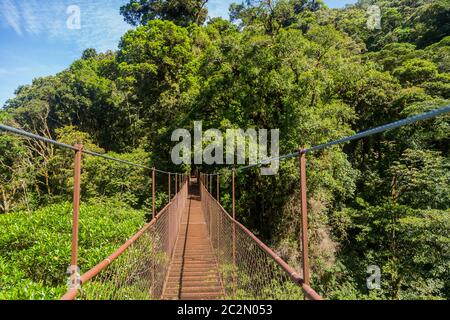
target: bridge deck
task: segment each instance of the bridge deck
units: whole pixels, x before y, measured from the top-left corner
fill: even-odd
[[[211,300],[224,298],[224,291],[220,279],[217,262],[208,234],[206,223],[202,209],[196,181],[194,180],[190,187],[190,197],[188,201],[188,205],[183,214],[180,230],[176,243],[173,256],[164,288],[162,299],[169,300]]]

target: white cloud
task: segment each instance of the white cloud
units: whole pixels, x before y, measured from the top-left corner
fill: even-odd
[[[39,11],[39,7],[35,0],[23,0],[22,4],[21,2],[22,15],[26,25],[26,31],[31,34],[38,34],[41,32],[42,28],[42,24],[40,20],[35,14],[35,13]]]
[[[120,38],[131,26],[124,22],[123,18],[119,15],[119,7],[124,4],[128,0],[99,0],[95,1],[87,0],[48,0],[44,1],[32,0],[0,0],[0,22],[4,21],[3,25],[13,30],[19,35],[25,34],[45,37],[53,41],[58,41],[71,42],[81,49],[92,47],[99,51],[103,51],[116,48]],[[81,29],[77,29],[71,30],[67,28],[66,22],[69,17],[66,11],[68,6],[75,3],[80,7],[81,13]]]
[[[65,36],[69,36],[72,40],[77,42],[79,46],[83,48],[92,47],[100,51],[104,51],[110,49],[114,49],[117,45],[122,35],[132,27],[127,24],[119,14],[119,6],[99,6],[98,2],[85,1],[80,4],[81,12],[81,29],[71,31]]]
[[[0,8],[1,16],[2,14],[4,20],[8,25],[10,27],[15,30],[15,31],[18,35],[22,35],[22,31],[20,23],[20,15],[18,9],[14,3],[10,0],[0,0]]]
[[[26,34],[45,38],[55,41],[73,42],[80,49],[92,47],[100,51],[105,51],[111,49],[116,49],[121,36],[131,28],[120,15],[119,8],[130,0],[44,0],[0,0],[0,21],[4,20],[6,27],[14,30],[19,35]],[[211,17],[219,16],[228,17],[228,5],[235,0],[210,0],[208,4],[209,13]],[[66,12],[69,5],[75,4],[80,7],[81,15],[81,29],[68,30],[66,23],[69,17]]]

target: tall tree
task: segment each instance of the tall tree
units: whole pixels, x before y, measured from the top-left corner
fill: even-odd
[[[208,14],[208,11],[206,7],[208,0],[132,0],[128,3],[120,8],[120,12],[124,17],[125,21],[135,26],[142,25],[146,25],[149,21],[157,19],[174,21],[177,25],[184,26],[188,26],[194,23],[201,25],[205,22]]]
[[[275,33],[283,27],[287,27],[297,22],[300,18],[301,14],[315,12],[325,7],[323,0],[244,0],[241,4],[233,3],[230,7],[230,18],[232,22],[240,21],[243,26],[253,24],[262,24],[265,28],[267,33],[271,34]]]

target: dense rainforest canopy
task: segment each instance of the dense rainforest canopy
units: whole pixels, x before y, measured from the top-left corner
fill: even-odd
[[[255,128],[280,129],[280,153],[289,153],[303,146],[312,146],[450,104],[450,0],[364,0],[342,9],[330,9],[320,0],[249,0],[230,6],[230,21],[219,18],[207,19],[206,0],[180,1],[131,0],[120,9],[125,20],[136,27],[123,36],[116,52],[98,53],[90,48],[67,69],[53,76],[35,79],[31,85],[18,87],[15,98],[8,101],[0,112],[0,122],[71,144],[82,141],[87,148],[139,163],[169,170],[191,170],[171,165],[171,132],[178,128],[192,129],[194,120],[202,120],[205,129]],[[450,299],[450,153],[450,116],[437,118],[308,156],[308,194],[310,211],[311,263],[314,289],[329,299]],[[46,212],[43,208],[70,200],[72,153],[6,134],[0,134],[0,212],[7,216],[36,211],[40,217]],[[299,243],[298,163],[294,160],[282,162],[278,176],[264,177],[255,170],[238,175],[237,217],[293,266],[300,266]],[[138,170],[87,157],[83,166],[83,200],[111,199],[136,209],[148,207],[149,181]],[[21,239],[3,234],[0,240],[0,287],[9,281],[8,272],[28,266],[25,261],[13,262],[17,254],[2,255]],[[367,268],[375,264],[382,269],[382,288],[370,291],[366,287]],[[229,209],[229,167],[202,167],[203,171],[222,172],[222,202]],[[376,4],[381,8],[381,27],[373,30],[367,27],[367,6]],[[35,283],[54,284],[50,280],[32,279]],[[158,196],[158,204],[165,202],[162,191]],[[17,244],[18,251],[27,249]]]

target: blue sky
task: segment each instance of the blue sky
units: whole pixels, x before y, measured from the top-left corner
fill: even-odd
[[[65,69],[76,59],[80,57],[84,49],[91,47],[101,51],[112,50],[116,49],[120,38],[130,27],[123,20],[119,13],[120,6],[128,2],[127,0],[0,0],[0,108],[7,99],[13,97],[15,89],[20,85],[29,84],[34,78],[54,74]],[[229,5],[233,2],[241,2],[241,0],[209,0],[209,13],[211,17],[221,16],[227,18]],[[81,29],[69,29],[66,24],[69,16],[67,10],[70,5],[76,5],[80,8],[81,24]],[[357,0],[325,0],[330,7],[341,7],[348,3],[353,3]]]

